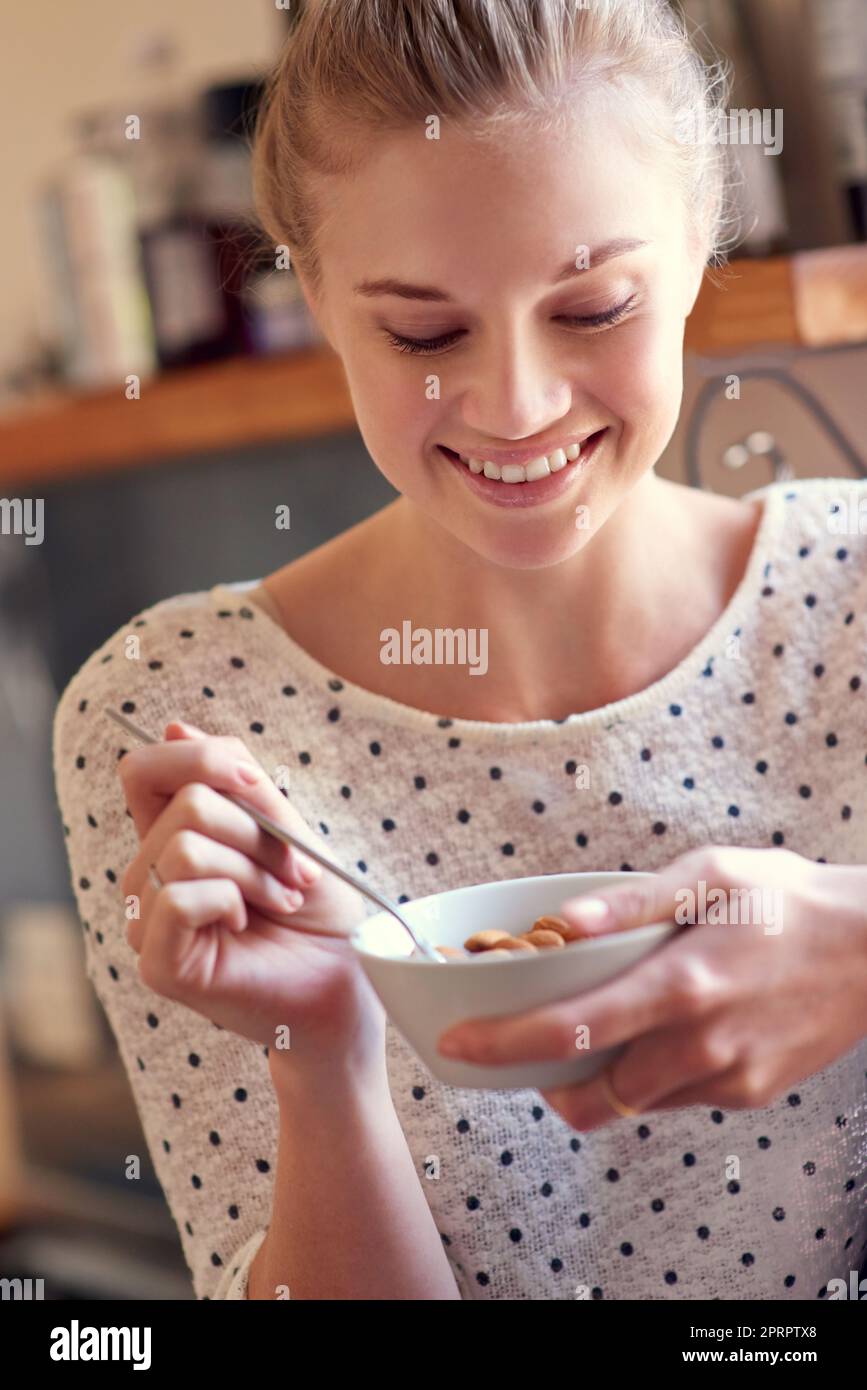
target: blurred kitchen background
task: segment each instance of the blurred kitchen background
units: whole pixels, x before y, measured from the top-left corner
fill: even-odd
[[[324,347],[287,271],[255,236],[246,137],[265,75],[287,33],[292,1],[154,0],[139,8],[98,0],[46,8],[1,0],[0,105],[4,215],[0,223],[0,490],[6,498],[44,498],[45,543],[28,546],[5,518],[0,547],[0,1276],[45,1277],[47,1298],[125,1299],[193,1297],[175,1230],[149,1162],[133,1196],[117,1155],[147,1152],[115,1044],[86,978],[50,764],[51,719],[58,695],[86,657],[133,614],[169,595],[262,576],[382,506],[395,495],[365,454],[338,364]],[[681,6],[735,65],[734,109],[784,112],[784,149],[771,157],[758,142],[737,147],[743,234],[730,271],[710,276],[688,327],[684,415],[658,472],[736,496],[776,477],[864,476],[867,429],[867,0],[689,0]],[[276,504],[291,504],[292,531],[274,531]],[[723,387],[733,373],[741,379],[740,399],[730,400]],[[141,400],[126,399],[129,374],[141,382]]]

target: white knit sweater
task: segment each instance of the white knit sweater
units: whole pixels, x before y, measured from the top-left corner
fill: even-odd
[[[278,1114],[264,1050],[143,987],[126,937],[120,877],[139,846],[116,769],[120,750],[131,743],[100,711],[109,703],[158,736],[171,717],[183,717],[210,733],[239,735],[268,771],[290,767],[289,798],[349,867],[398,900],[466,884],[568,870],[657,870],[688,849],[712,842],[764,847],[782,843],[803,856],[838,864],[867,864],[867,538],[834,534],[827,520],[837,502],[867,510],[867,483],[821,479],[759,488],[766,505],[747,571],[724,613],[699,645],[665,677],[634,696],[570,718],[509,725],[440,718],[341,681],[308,655],[246,593],[256,581],[168,598],[132,619],[85,662],[62,694],[54,726],[55,777],[90,976],[113,1029],[199,1298],[245,1298],[248,1267],[270,1219]],[[827,1281],[859,1267],[867,1246],[867,1040],[761,1110],[724,1112],[701,1106],[616,1121],[586,1135],[576,1133],[531,1090],[482,1093],[439,1085],[389,1023],[386,1056],[394,1105],[464,1299],[574,1299],[580,1286],[603,1299],[812,1299],[825,1296]],[[597,768],[591,790],[575,791],[575,764]],[[424,1159],[439,1155],[439,1177],[428,1178]],[[126,656],[129,636],[141,638],[139,660]]]

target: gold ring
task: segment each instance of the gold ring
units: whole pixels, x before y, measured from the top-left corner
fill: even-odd
[[[627,1105],[621,1100],[614,1089],[610,1074],[613,1063],[602,1071],[600,1078],[603,1089],[610,1106],[621,1116],[625,1118],[633,1118],[639,1116],[642,1112]]]

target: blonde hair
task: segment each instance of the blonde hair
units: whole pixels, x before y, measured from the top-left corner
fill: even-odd
[[[548,130],[567,119],[571,97],[605,82],[638,102],[643,113],[639,126],[627,122],[627,133],[642,158],[668,157],[681,185],[689,236],[710,263],[721,264],[737,232],[729,194],[734,168],[726,144],[678,139],[677,129],[715,128],[726,107],[730,86],[729,62],[716,55],[705,61],[669,0],[404,0],[294,0],[293,25],[277,64],[268,78],[253,137],[253,185],[256,214],[267,237],[287,248],[316,295],[322,284],[316,236],[324,212],[316,200],[316,175],[347,174],[360,166],[375,134],[399,132],[436,116],[482,138],[514,124]]]

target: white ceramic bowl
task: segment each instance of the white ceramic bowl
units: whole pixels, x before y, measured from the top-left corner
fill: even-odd
[[[588,1079],[623,1050],[622,1046],[598,1051],[577,1049],[573,1059],[488,1067],[444,1057],[436,1049],[437,1040],[446,1029],[464,1019],[518,1013],[589,990],[624,970],[678,931],[675,921],[657,923],[509,960],[478,957],[441,963],[411,957],[414,947],[408,935],[388,913],[376,913],[360,924],[351,937],[365,971],[391,1020],[437,1080],[459,1087],[500,1089],[553,1087]],[[537,916],[557,913],[566,898],[593,893],[624,883],[655,878],[651,873],[601,872],[547,875],[473,885],[405,903],[400,907],[418,935],[434,945],[461,945],[474,932],[497,928],[517,934],[529,930]]]

